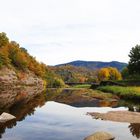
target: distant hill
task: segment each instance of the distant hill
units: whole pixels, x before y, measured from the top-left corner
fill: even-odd
[[[107,62],[95,61],[83,61],[77,60],[79,61],[73,61],[68,63],[56,65],[57,66],[71,65],[74,66],[79,67],[83,67],[93,70],[99,69],[105,67],[115,67],[120,71],[125,67],[127,66],[127,63],[120,62],[116,61]]]

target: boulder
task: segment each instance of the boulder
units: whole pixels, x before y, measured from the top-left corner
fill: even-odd
[[[116,138],[109,133],[107,132],[97,132],[85,138],[84,140],[113,140]]]
[[[16,118],[16,117],[10,114],[4,112],[4,114],[3,112],[0,116],[0,123],[5,123],[9,121],[15,120]]]

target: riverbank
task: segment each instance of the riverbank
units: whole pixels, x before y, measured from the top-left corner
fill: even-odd
[[[114,86],[101,86],[96,89],[106,93],[113,93],[111,94],[116,95],[120,97],[120,98],[127,99],[139,100],[140,98],[140,87],[131,87],[127,86],[129,87]]]
[[[132,123],[136,124],[134,123],[140,123],[140,113],[138,112],[124,111],[110,111],[106,113],[100,113],[96,112],[88,113],[87,114],[92,116],[96,119],[106,120],[118,122]]]

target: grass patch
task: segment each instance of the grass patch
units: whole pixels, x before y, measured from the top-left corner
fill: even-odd
[[[102,87],[98,87],[97,89],[103,92],[114,93],[112,94],[118,95],[118,96],[123,98],[126,99],[140,99],[140,87],[128,87],[114,86],[100,86]]]
[[[80,84],[82,85],[75,85],[71,87],[76,88],[86,88],[88,89],[92,86],[89,84],[82,84],[84,85]]]

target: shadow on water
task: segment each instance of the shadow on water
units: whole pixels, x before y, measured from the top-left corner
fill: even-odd
[[[122,107],[127,107],[129,111],[136,112],[140,112],[140,106],[139,101],[127,100],[120,100],[118,103],[118,107],[124,106]]]
[[[138,123],[133,123],[129,125],[128,128],[129,128],[131,133],[132,133],[132,135],[139,139],[140,137],[140,124]]]
[[[135,101],[129,100],[125,101],[127,100],[121,100],[118,104],[118,106],[121,106],[128,107],[128,110],[134,112],[140,112],[140,106],[139,101]],[[131,123],[128,127],[130,130],[131,134],[137,138],[138,140],[140,137],[140,123]]]
[[[8,128],[14,128],[12,127],[16,126],[16,121],[9,121],[9,122],[2,124],[4,123],[0,123],[0,138],[2,138],[2,134],[4,134],[7,127]]]
[[[38,96],[35,97],[29,101],[25,101],[19,102],[9,108],[0,110],[0,113],[5,112],[9,113],[15,116],[16,116],[16,120],[17,122],[9,122],[4,124],[0,124],[0,138],[2,138],[2,136],[5,132],[6,128],[13,128],[17,123],[18,121],[22,121],[28,116],[34,115],[35,110],[35,108],[40,107],[41,107],[48,101],[55,101],[60,103],[64,103],[72,106],[79,107],[119,107],[121,106],[128,107],[130,111],[135,111],[140,112],[140,105],[131,101],[124,101],[117,102],[112,100],[110,101],[95,99],[93,98],[92,100],[90,97],[86,96],[87,92],[82,89],[80,90],[64,89],[48,89],[46,92],[46,94],[42,94]],[[128,128],[129,128],[132,135],[136,137],[136,138],[140,138],[140,124],[130,124]]]
[[[18,121],[22,121],[27,117],[25,116],[29,116],[34,115],[35,109],[37,107],[41,107],[45,104],[46,100],[46,96],[43,94],[40,95],[35,97],[31,100],[27,102],[25,101],[19,102],[14,105],[11,107],[5,110],[4,109],[0,111],[2,112],[6,112],[11,114],[15,116],[16,117],[16,121],[13,121],[8,122],[3,124],[4,123],[0,123],[0,138],[2,138],[2,134],[6,133],[5,132],[5,129],[8,128],[14,128],[12,127],[16,126],[17,123],[15,122]]]

